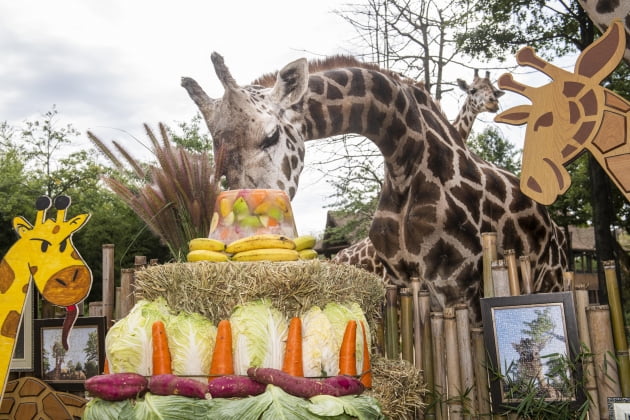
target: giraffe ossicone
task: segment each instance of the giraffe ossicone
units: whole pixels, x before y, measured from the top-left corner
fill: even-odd
[[[419,277],[430,291],[434,310],[464,302],[469,305],[473,319],[479,321],[480,280],[482,276],[481,232],[497,232],[499,249],[514,249],[517,254],[528,256],[534,264],[532,275],[536,290],[561,291],[563,269],[567,263],[564,235],[552,221],[546,209],[521,193],[518,178],[473,154],[423,85],[406,80],[391,72],[350,60],[340,65],[337,58],[308,65],[304,60],[294,61],[277,72],[270,86],[254,85],[237,86],[221,58],[216,52],[212,56],[216,73],[226,89],[223,98],[211,99],[193,79],[183,77],[182,84],[199,108],[206,121],[230,188],[281,188],[293,197],[303,165],[305,142],[353,132],[374,141],[384,158],[385,173],[382,191],[369,236],[388,273],[401,284],[409,284],[411,277]]]
[[[14,218],[13,226],[19,238],[11,247],[0,261],[0,383],[1,387],[0,402],[6,384],[11,360],[29,286],[32,281],[43,297],[52,304],[67,308],[67,313],[62,330],[62,344],[67,350],[68,346],[67,340],[71,329],[78,315],[77,306],[90,292],[92,281],[92,273],[72,243],[72,235],[86,223],[90,216],[86,214],[81,214],[66,220],[67,210],[71,202],[68,196],[58,196],[54,201],[56,212],[56,218],[47,218],[46,215],[53,202],[49,197],[43,196],[36,200],[36,215],[34,224],[19,216]]]

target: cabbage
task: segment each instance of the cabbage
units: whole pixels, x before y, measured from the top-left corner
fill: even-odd
[[[106,355],[111,373],[132,372],[147,376],[152,375],[152,326],[154,321],[159,320],[166,322],[171,315],[170,309],[163,298],[159,298],[154,301],[140,300],[131,310],[128,315],[117,322],[110,328],[105,339]]]
[[[237,306],[230,318],[232,333],[234,356],[234,370],[236,374],[246,375],[248,367],[271,367],[281,370],[282,366],[288,330],[288,322],[284,315],[270,305],[270,301],[262,300]]]
[[[193,378],[207,384],[207,378],[210,368],[217,330],[213,323],[207,318],[197,313],[182,312],[176,316],[170,317],[166,325],[166,330],[172,363],[173,375],[190,376],[202,375],[203,377]]]
[[[108,401],[97,398],[92,398],[87,403],[81,418],[85,420],[109,420],[130,419],[134,419],[133,411],[132,400],[128,399],[121,401]]]
[[[356,360],[357,372],[362,372],[363,358],[363,342],[361,326],[361,320],[366,324],[366,335],[368,335],[368,326],[362,311],[358,304],[344,305],[332,302],[327,304],[323,311],[325,315],[331,323],[333,331],[334,339],[336,343],[336,353],[338,354],[340,349],[347,323],[351,320],[355,320],[357,323],[356,350]],[[327,373],[331,376],[338,374],[338,363],[336,373]]]
[[[338,372],[339,351],[340,343],[336,341],[336,336],[333,331],[333,327],[329,320],[323,312],[318,306],[314,306],[301,316],[302,324],[302,347],[304,376],[308,377],[335,376]]]
[[[185,397],[177,395],[161,396],[149,393],[146,393],[142,399],[136,399],[133,408],[133,413],[131,417],[125,417],[125,419],[134,420],[177,420],[208,419],[213,417],[207,416],[213,404],[212,400],[201,399]]]

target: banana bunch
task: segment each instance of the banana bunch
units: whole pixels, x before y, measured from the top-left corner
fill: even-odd
[[[316,237],[309,235],[302,235],[293,239],[296,246],[295,248],[299,255],[299,259],[314,259],[318,257],[318,253],[313,249],[316,243]]]
[[[198,261],[206,261],[223,262],[228,260],[228,256],[225,252],[226,245],[221,241],[209,238],[194,238],[189,243],[189,252],[187,255],[187,261],[191,262]]]
[[[258,234],[236,240],[227,245],[226,250],[227,253],[233,254],[231,258],[234,261],[294,261],[300,258],[297,250],[295,242],[286,236],[274,234]]]

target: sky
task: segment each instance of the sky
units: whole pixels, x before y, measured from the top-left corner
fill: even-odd
[[[331,0],[300,2],[285,0],[250,1],[154,0],[111,0],[107,1],[71,0],[52,1],[36,0],[21,0],[0,3],[0,112],[0,120],[18,126],[27,120],[36,120],[56,106],[59,126],[70,124],[82,133],[78,140],[79,146],[91,146],[85,133],[89,130],[104,141],[118,140],[132,150],[143,150],[133,139],[147,140],[143,123],[156,127],[161,122],[174,127],[177,122],[190,121],[199,110],[180,85],[181,76],[193,77],[211,97],[219,97],[223,92],[210,61],[211,52],[216,51],[223,55],[232,74],[239,84],[246,84],[263,74],[274,71],[300,57],[312,58],[341,53],[356,54],[357,32],[333,10],[345,7],[346,2]],[[318,158],[307,147],[306,166],[293,206],[298,234],[319,234],[323,231],[332,189],[312,163]]]

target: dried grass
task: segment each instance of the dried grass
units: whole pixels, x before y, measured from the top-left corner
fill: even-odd
[[[424,406],[423,400],[426,389],[422,372],[406,361],[400,360],[391,360],[376,356],[372,361],[373,383],[373,388],[365,393],[374,397],[380,402],[383,413],[387,418],[396,419],[417,419],[416,413],[420,413]]]

